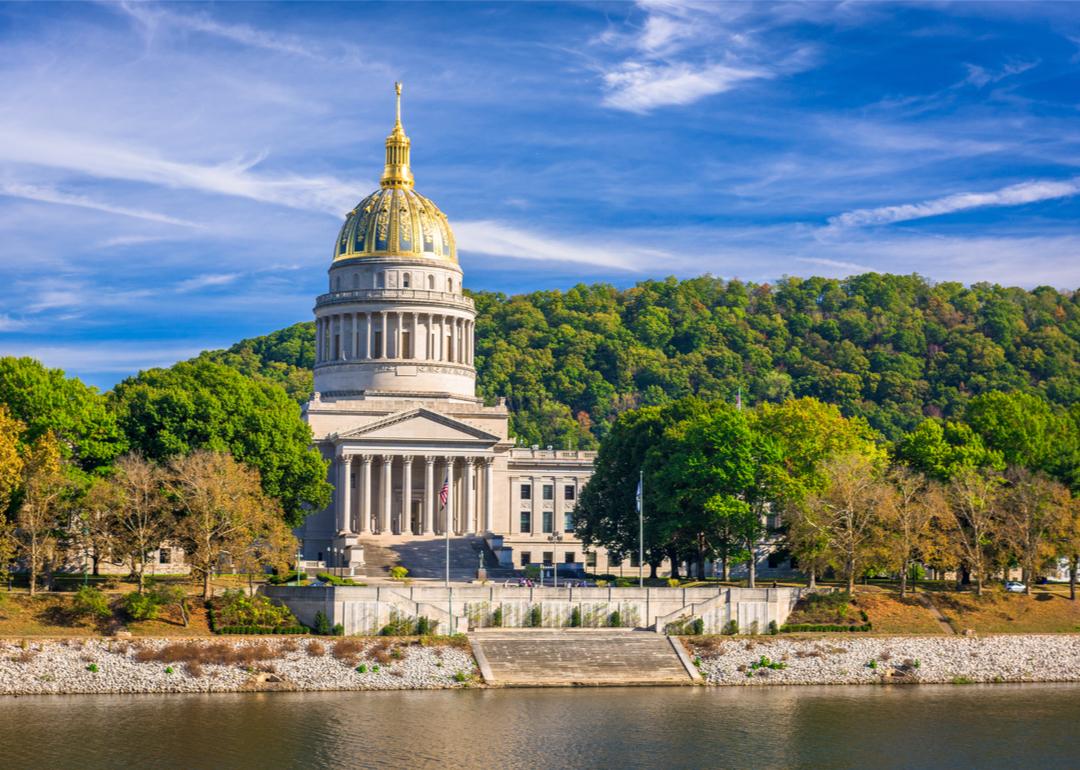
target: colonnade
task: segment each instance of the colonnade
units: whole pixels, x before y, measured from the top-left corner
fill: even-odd
[[[449,521],[452,534],[470,534],[492,530],[494,522],[494,483],[493,458],[484,456],[456,456],[372,454],[345,452],[336,457],[337,472],[335,518],[337,532],[349,534],[409,534],[424,535],[445,534]],[[420,502],[419,516],[413,521],[413,502]],[[444,482],[447,489],[445,506],[440,499]]]
[[[384,359],[433,361],[473,364],[474,350],[474,320],[454,315],[414,311],[385,311],[340,313],[318,317],[316,324],[317,363],[332,361]]]

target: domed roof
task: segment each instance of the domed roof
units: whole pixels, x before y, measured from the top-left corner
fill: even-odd
[[[333,260],[368,257],[401,256],[445,260],[457,263],[457,257],[453,234],[446,217],[431,200],[408,188],[383,187],[365,198],[347,216],[338,238]]]
[[[401,83],[395,85],[397,99],[395,126],[386,141],[386,161],[379,189],[364,199],[347,215],[335,247],[334,260],[371,257],[400,256],[443,260],[457,263],[456,248],[452,231],[446,217],[431,200],[414,191],[410,162],[410,140],[402,127],[400,103]]]

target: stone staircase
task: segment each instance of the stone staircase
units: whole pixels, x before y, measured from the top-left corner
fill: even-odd
[[[701,678],[678,640],[658,634],[627,629],[490,629],[471,632],[469,638],[481,672],[488,684],[500,686],[571,686],[688,685],[700,682]]]
[[[442,536],[395,536],[384,538],[375,536],[363,538],[360,542],[364,549],[365,569],[367,577],[388,576],[391,567],[399,564],[409,569],[409,578],[428,579],[441,579],[445,577],[446,541]],[[450,575],[452,581],[466,581],[475,579],[481,551],[485,552],[485,564],[491,558],[484,548],[482,539],[478,537],[451,537],[450,542]]]

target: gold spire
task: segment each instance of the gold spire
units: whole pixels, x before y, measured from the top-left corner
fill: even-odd
[[[402,84],[398,81],[395,85],[396,99],[396,115],[395,124],[392,131],[386,140],[386,161],[380,184],[382,188],[393,187],[411,188],[414,184],[413,177],[410,167],[410,139],[405,133],[401,121],[401,98]]]

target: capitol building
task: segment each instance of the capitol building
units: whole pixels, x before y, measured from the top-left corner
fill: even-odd
[[[362,571],[364,547],[439,538],[483,538],[504,567],[545,563],[574,564],[591,571],[609,566],[603,553],[587,553],[573,535],[573,508],[592,471],[595,452],[517,446],[508,431],[508,410],[504,398],[489,406],[476,396],[474,355],[475,305],[464,291],[453,230],[442,210],[414,189],[409,140],[401,121],[401,88],[397,86],[397,119],[386,141],[386,160],[379,187],[347,214],[334,247],[327,292],[315,300],[317,354],[314,366],[314,395],[303,411],[317,446],[328,461],[335,492],[330,506],[309,516],[299,530],[305,559],[347,572]]]

